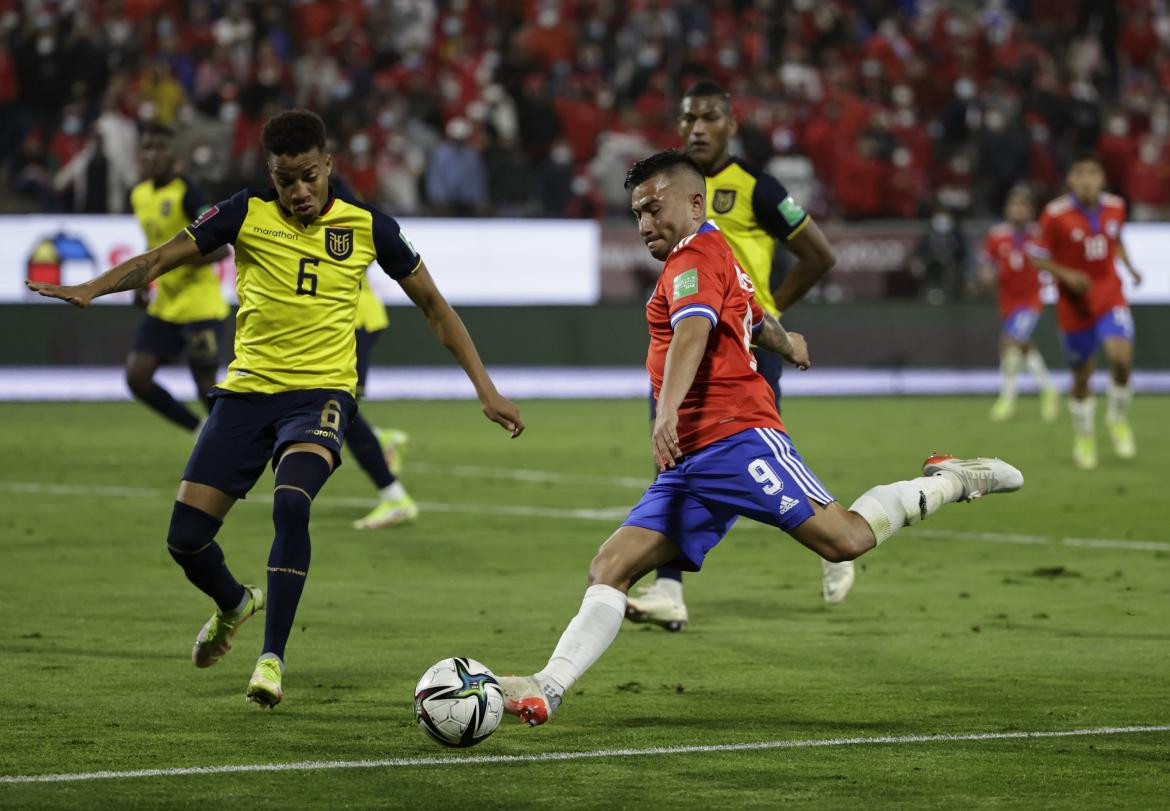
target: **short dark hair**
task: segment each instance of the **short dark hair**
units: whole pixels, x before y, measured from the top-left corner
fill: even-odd
[[[1033,190],[1027,182],[1020,182],[1010,188],[1006,196],[1005,200],[1010,200],[1014,198],[1021,198],[1030,205],[1034,205],[1035,200]]]
[[[1073,153],[1067,167],[1070,171],[1075,164],[1086,163],[1094,163],[1100,168],[1104,168],[1100,157],[1098,153],[1091,149],[1082,149]]]
[[[656,175],[666,172],[673,172],[679,169],[693,171],[699,179],[701,183],[705,183],[703,171],[692,157],[681,151],[673,149],[669,149],[655,154],[636,162],[627,172],[624,184],[624,188],[629,191]]]
[[[684,92],[683,97],[703,97],[716,96],[729,103],[731,98],[730,93],[723,88],[719,83],[712,79],[702,79],[689,86]]]
[[[272,155],[299,155],[316,148],[324,153],[326,145],[326,128],[320,116],[309,110],[297,108],[284,111],[273,116],[264,125],[261,138],[266,153]]]
[[[170,127],[159,122],[155,121],[149,121],[142,126],[142,136],[156,135],[174,139],[175,131]]]

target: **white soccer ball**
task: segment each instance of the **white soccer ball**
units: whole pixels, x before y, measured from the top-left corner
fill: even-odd
[[[483,741],[498,727],[504,712],[504,699],[498,680],[488,668],[476,660],[461,657],[442,660],[431,667],[423,674],[415,688],[414,708],[417,722],[421,730],[441,744],[452,747],[471,747]]]

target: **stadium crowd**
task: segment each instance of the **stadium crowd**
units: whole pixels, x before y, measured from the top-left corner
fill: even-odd
[[[1165,218],[1170,211],[1170,11],[1162,0],[993,0],[978,4],[937,0],[445,0],[0,0],[0,209],[11,211],[125,211],[127,191],[136,180],[138,124],[151,119],[176,128],[188,173],[217,195],[264,179],[258,129],[272,112],[296,104],[321,112],[336,139],[337,168],[358,193],[398,214],[598,217],[627,210],[621,179],[630,162],[676,140],[675,119],[680,93],[694,79],[713,76],[733,94],[742,154],[779,177],[822,218],[922,217],[943,208],[961,216],[997,214],[1011,185],[1026,178],[1044,195],[1060,187],[1064,164],[1075,150],[1095,146],[1105,161],[1111,187],[1129,198],[1135,219]]]

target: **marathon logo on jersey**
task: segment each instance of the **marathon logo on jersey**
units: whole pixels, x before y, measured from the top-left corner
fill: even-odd
[[[712,207],[715,212],[721,214],[726,214],[734,207],[737,191],[732,189],[717,189],[712,198]]]
[[[677,301],[682,298],[699,293],[699,283],[698,279],[697,268],[692,268],[681,273],[675,277],[673,284],[673,300]]]
[[[342,261],[349,258],[353,250],[353,229],[347,228],[327,228],[325,230],[325,245],[327,254],[335,260]]]
[[[205,223],[219,213],[218,206],[212,206],[201,213],[196,220],[192,223],[192,227],[197,227]]]

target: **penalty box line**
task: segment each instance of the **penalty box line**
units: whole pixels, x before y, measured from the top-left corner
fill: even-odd
[[[310,761],[261,764],[233,764],[214,766],[168,768],[34,775],[0,775],[0,784],[79,782],[112,779],[132,779],[202,775],[326,770],[541,763],[613,758],[755,751],[781,749],[994,741],[1007,740],[1064,738],[1170,732],[1170,725],[1145,725],[1141,726],[1105,727],[1067,730],[952,734],[938,734],[768,741],[733,744],[616,749],[570,752],[555,752],[526,755],[498,755],[398,758],[366,760]]]

